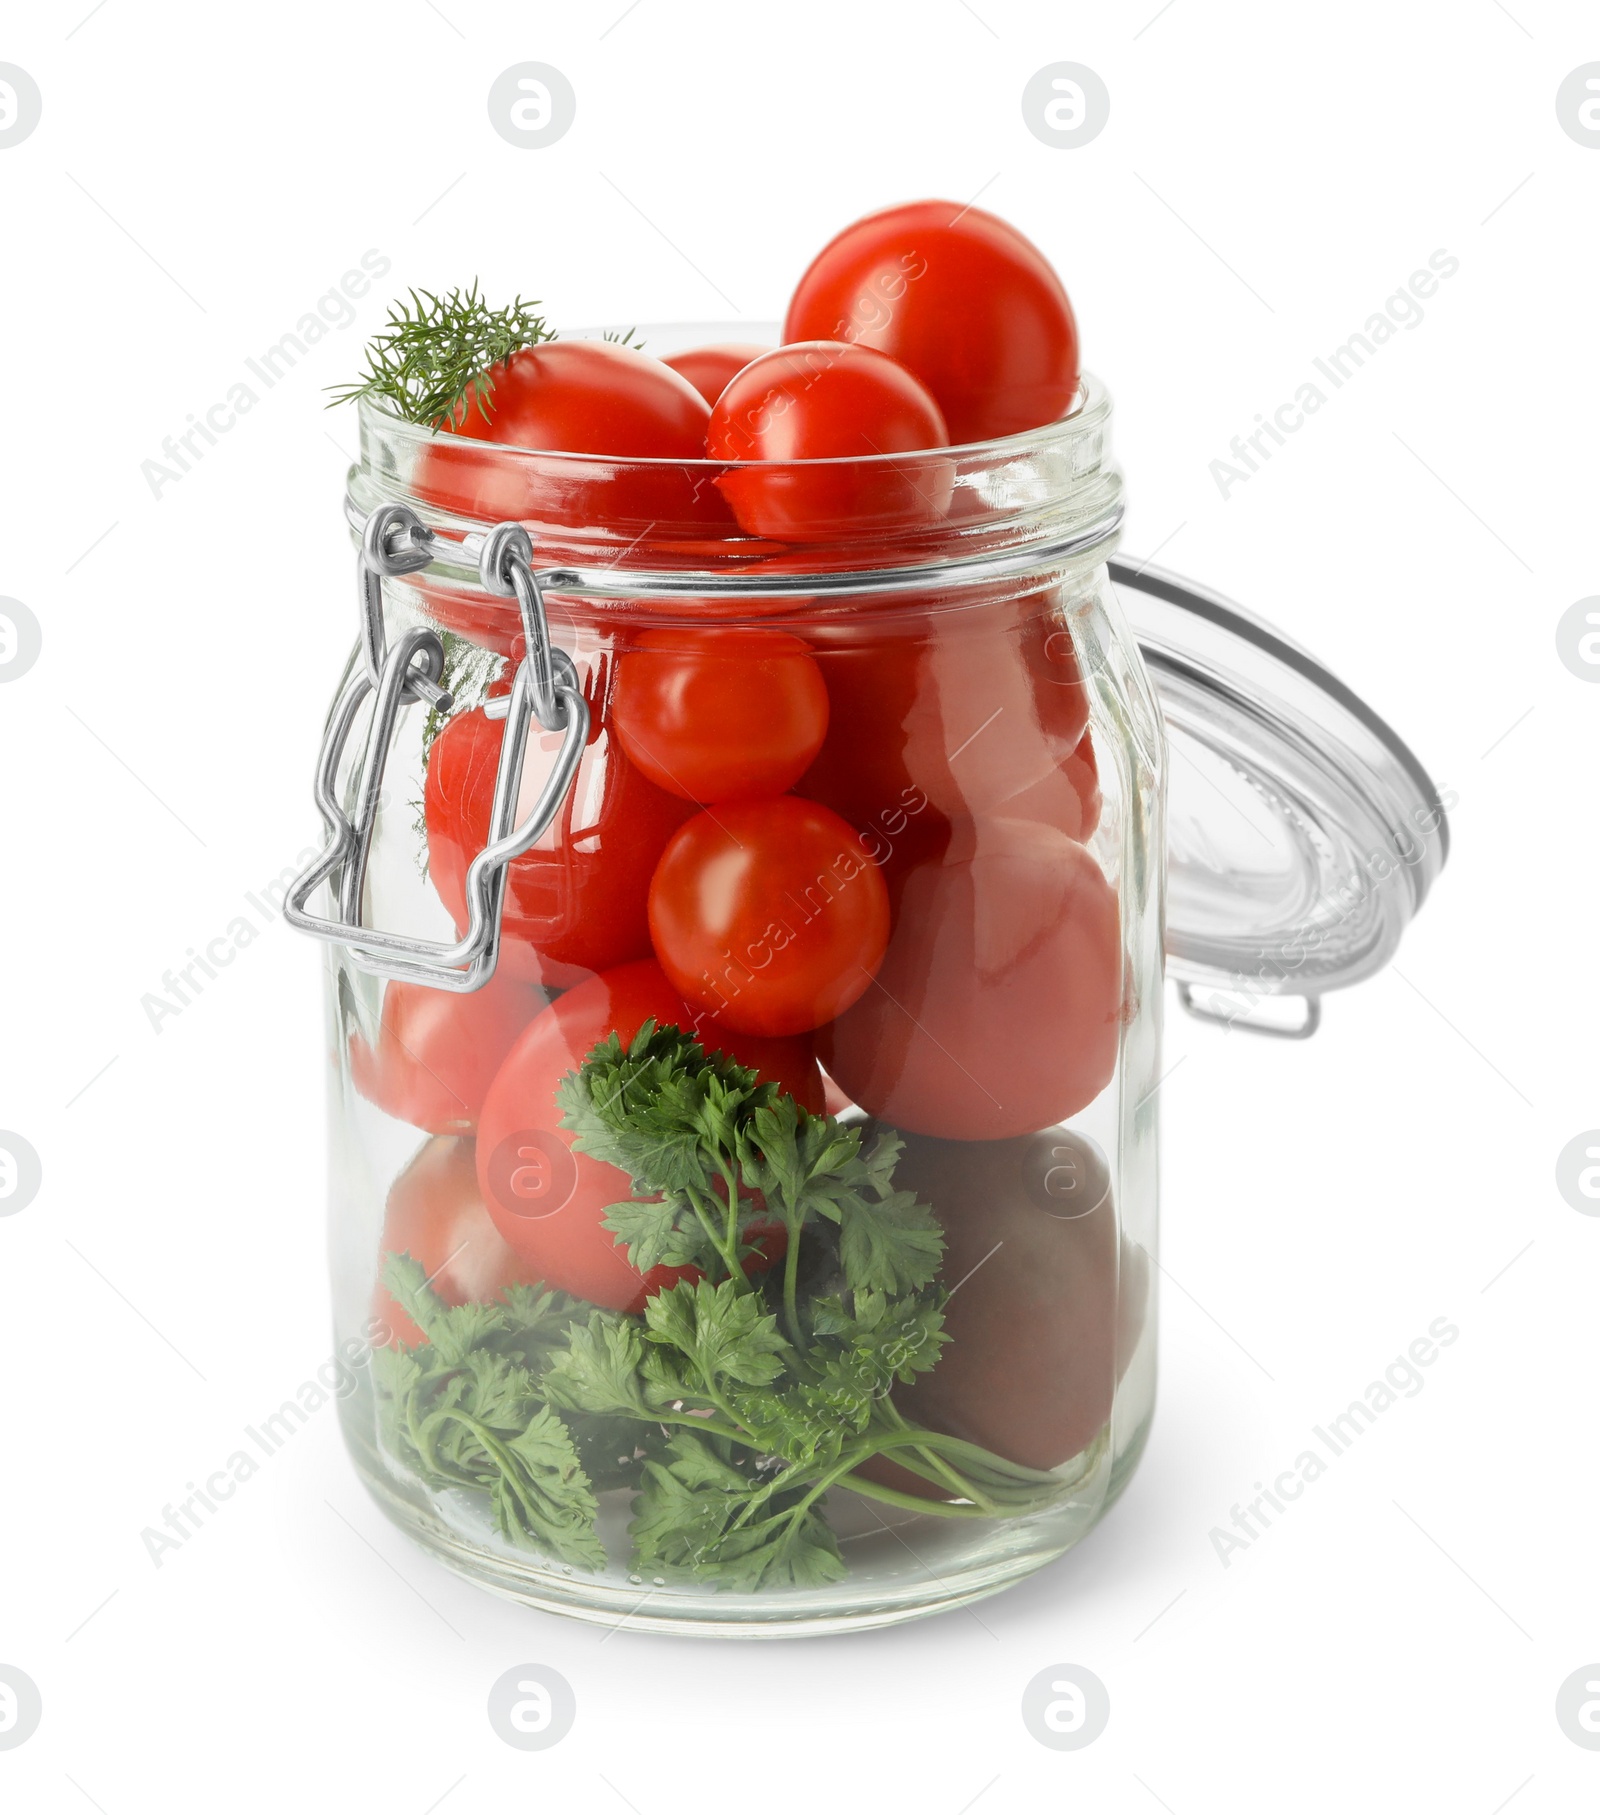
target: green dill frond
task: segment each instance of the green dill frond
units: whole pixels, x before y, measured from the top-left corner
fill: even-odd
[[[332,406],[366,397],[381,398],[398,414],[410,421],[435,428],[457,424],[474,405],[487,422],[495,368],[516,352],[555,338],[537,304],[518,297],[504,309],[491,309],[481,297],[475,280],[469,290],[453,289],[441,296],[425,291],[410,290],[410,300],[393,303],[386,325],[368,342],[366,374],[357,382],[333,388]]]

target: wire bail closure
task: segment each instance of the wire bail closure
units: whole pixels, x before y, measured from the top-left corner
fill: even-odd
[[[384,931],[362,925],[366,875],[382,794],[383,774],[402,706],[423,700],[443,714],[455,703],[443,685],[444,647],[438,632],[422,625],[408,630],[389,648],[383,622],[383,580],[424,571],[435,560],[435,536],[407,505],[389,503],[372,512],[362,528],[357,574],[360,631],[349,678],[329,714],[315,776],[314,796],[328,835],[324,849],[288,890],[283,915],[297,930],[348,950],[357,969],[462,994],[484,987],[497,969],[506,867],[544,834],[569,791],[588,738],[590,715],[574,665],[567,653],[550,645],[542,592],[532,568],[532,541],[520,523],[500,523],[485,537],[478,567],[485,590],[519,601],[525,647],[508,697],[487,702],[486,716],[506,719],[486,845],[471,862],[466,877],[468,928],[454,945]],[[556,760],[526,821],[513,825],[532,721],[563,738]],[[364,754],[349,779],[353,818],[339,800],[339,772],[357,713],[369,694],[375,695]],[[327,881],[336,912],[332,917],[311,912],[309,898]]]

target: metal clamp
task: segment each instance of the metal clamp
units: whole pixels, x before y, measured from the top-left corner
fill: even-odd
[[[590,715],[571,657],[550,645],[542,594],[531,567],[532,540],[518,523],[499,524],[483,541],[479,575],[486,591],[519,601],[525,647],[508,697],[488,702],[487,716],[506,719],[487,840],[466,873],[467,931],[452,945],[363,926],[364,888],[388,755],[402,705],[425,699],[439,713],[450,710],[454,698],[441,684],[445,648],[436,630],[414,627],[387,648],[383,622],[383,579],[422,571],[434,561],[434,535],[408,506],[390,503],[374,511],[363,527],[357,567],[360,631],[352,673],[329,715],[313,789],[329,837],[323,851],[287,892],[283,916],[298,930],[347,949],[360,970],[458,993],[475,991],[491,980],[498,962],[506,868],[547,830],[571,786],[588,738]],[[514,825],[530,726],[535,718],[544,730],[563,734],[559,753],[528,819]],[[338,773],[356,714],[370,692],[375,697],[364,756],[354,778],[354,818],[338,799]],[[330,883],[336,917],[314,914],[306,904],[324,882]]]

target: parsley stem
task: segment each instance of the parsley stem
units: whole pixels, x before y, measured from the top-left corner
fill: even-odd
[[[941,1464],[931,1446],[919,1440],[921,1434],[902,1425],[901,1432],[882,1434],[872,1453],[882,1454],[890,1448],[909,1447],[925,1461],[920,1468],[912,1457],[889,1459],[938,1486],[953,1490],[960,1498],[972,1503],[987,1516],[997,1516],[1003,1509],[994,1499],[945,1464]]]
[[[858,1463],[869,1458],[872,1451],[868,1446],[858,1445],[837,1461],[829,1471],[824,1472],[790,1514],[790,1529],[797,1527],[811,1507],[829,1488],[848,1476]]]
[[[686,1186],[684,1192],[707,1237],[723,1262],[729,1278],[737,1282],[742,1291],[754,1290],[739,1261],[736,1236],[725,1239],[715,1224],[711,1210],[706,1201],[706,1194],[692,1186]],[[737,1196],[732,1218],[736,1221]]]
[[[691,1414],[651,1413],[648,1422],[666,1425],[677,1425],[707,1435],[712,1435],[745,1445],[750,1443],[749,1434],[735,1424],[722,1424],[712,1419]]]
[[[1059,1490],[1062,1484],[1060,1478],[1053,1473],[1010,1461],[972,1442],[941,1432],[906,1424],[903,1432],[882,1433],[879,1448],[928,1445],[983,1473],[991,1482],[1012,1484],[1019,1488],[1036,1487],[1042,1491]]]
[[[916,1451],[943,1480],[959,1494],[981,1501],[981,1496],[972,1491],[968,1483],[929,1445],[918,1443]],[[901,1432],[911,1428],[890,1399],[884,1399],[882,1406],[883,1412]]]
[[[983,1499],[968,1489],[968,1503],[962,1504],[924,1499],[883,1486],[855,1474],[856,1466],[894,1443],[881,1441],[875,1444],[858,1444],[821,1477],[789,1514],[788,1529],[793,1534],[818,1499],[833,1486],[846,1487],[866,1497],[937,1517],[972,1518],[992,1518],[1001,1515],[1003,1509]]]
[[[1030,1511],[1049,1504],[1063,1494],[1065,1484],[1055,1475],[1008,1461],[963,1439],[909,1425],[901,1431],[880,1432],[873,1452],[910,1449],[914,1455],[895,1459],[899,1465],[936,1483],[940,1479],[925,1465],[919,1465],[914,1457],[936,1451],[965,1462],[968,1474],[955,1476],[962,1484],[959,1491],[996,1517],[1006,1511]],[[974,1474],[984,1483],[981,1488],[971,1482]]]
[[[738,1255],[738,1225],[740,1198],[736,1177],[726,1157],[720,1149],[716,1149],[716,1163],[724,1184],[726,1201],[724,1253]]]
[[[851,1473],[839,1478],[836,1484],[862,1496],[919,1513],[939,1517],[962,1518],[990,1518],[996,1515],[979,1505],[926,1499],[881,1485]]]
[[[797,1303],[797,1287],[800,1235],[804,1216],[796,1218],[786,1205],[784,1218],[788,1233],[783,1284],[784,1314],[790,1337],[797,1350],[804,1354],[808,1346],[804,1331],[799,1318]]]

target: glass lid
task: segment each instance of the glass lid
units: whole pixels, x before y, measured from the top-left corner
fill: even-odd
[[[1317,1028],[1322,994],[1370,976],[1390,959],[1445,861],[1449,836],[1445,808],[1435,784],[1398,734],[1315,658],[1259,619],[1208,590],[1158,568],[1113,559],[1109,570],[1162,706],[1169,749],[1166,951],[1184,1006],[1203,1017],[1300,1038]]]

